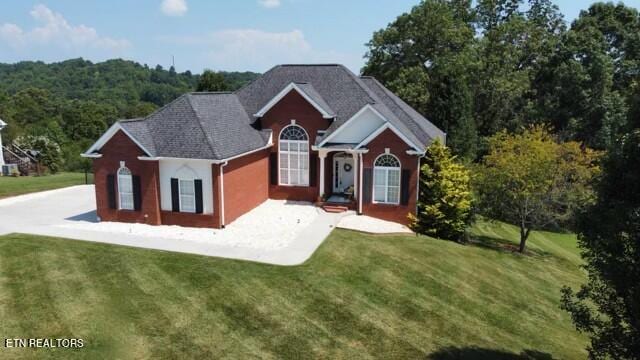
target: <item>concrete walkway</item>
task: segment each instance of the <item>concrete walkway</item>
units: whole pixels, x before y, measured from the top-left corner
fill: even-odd
[[[316,217],[297,233],[294,239],[281,248],[259,248],[215,243],[214,232],[227,230],[208,230],[188,228],[181,228],[187,231],[200,231],[211,232],[211,240],[205,238],[198,241],[118,232],[92,231],[92,224],[99,226],[106,223],[96,223],[94,185],[83,185],[61,189],[19,196],[0,200],[0,235],[15,232],[51,236],[153,249],[179,252],[260,262],[281,265],[297,265],[307,260],[330,233],[342,217],[351,213],[334,214],[319,211]],[[248,239],[241,239],[242,242],[246,243]],[[254,236],[261,236],[258,231]]]

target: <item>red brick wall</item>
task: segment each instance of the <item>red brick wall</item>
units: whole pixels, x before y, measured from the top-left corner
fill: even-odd
[[[219,219],[217,214],[198,214],[178,212],[166,211],[161,211],[162,224],[167,225],[176,225],[190,227],[204,227],[219,228]]]
[[[225,223],[229,224],[240,216],[249,211],[268,199],[269,195],[269,159],[270,149],[266,149],[261,151],[232,160],[223,169],[224,183],[225,219]]]
[[[138,156],[143,156],[144,152],[127,136],[119,130],[101,149],[102,157],[94,160],[93,164],[95,179],[95,184],[97,215],[104,221],[137,222],[151,224],[161,224],[159,185],[159,167],[157,161],[142,161],[137,159]],[[112,174],[117,177],[117,172],[120,167],[120,161],[125,161],[125,166],[130,169],[133,175],[140,176],[142,205],[140,211],[110,209],[108,204],[107,175]],[[117,197],[117,179],[116,181],[116,199]]]
[[[331,124],[331,120],[324,119],[320,113],[299,94],[295,91],[291,91],[266,113],[261,120],[262,128],[266,129],[269,128],[273,130],[273,139],[274,145],[271,149],[271,152],[278,153],[278,140],[281,130],[285,127],[291,124],[292,119],[296,119],[296,124],[304,128],[308,132],[310,148],[313,143],[314,145],[318,130],[325,130]],[[269,197],[276,199],[286,199],[302,201],[315,201],[319,194],[319,179],[315,179],[316,186],[303,187],[297,186],[287,186],[269,185]],[[319,161],[316,161],[316,173],[319,177]],[[317,157],[317,152],[310,150],[310,154],[315,154]],[[310,183],[314,183],[310,178]]]
[[[362,209],[363,214],[391,221],[408,224],[407,213],[416,213],[417,185],[418,178],[417,169],[419,157],[413,155],[409,155],[405,152],[411,148],[391,130],[387,129],[367,145],[369,152],[363,155],[363,169],[372,169],[374,161],[377,157],[385,152],[385,148],[389,148],[391,154],[395,155],[401,162],[401,168],[411,170],[411,175],[409,181],[409,200],[408,205],[393,205],[385,204],[363,203]]]

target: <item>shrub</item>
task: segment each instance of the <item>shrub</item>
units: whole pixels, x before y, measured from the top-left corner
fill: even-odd
[[[415,232],[435,237],[459,241],[463,240],[466,228],[472,219],[472,196],[470,188],[470,172],[452,156],[450,150],[437,140],[427,148],[420,168],[421,174],[419,188],[418,211],[416,216],[410,214],[411,227]]]

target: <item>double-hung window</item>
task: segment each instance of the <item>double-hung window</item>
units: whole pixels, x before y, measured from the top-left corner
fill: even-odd
[[[373,190],[373,198],[374,202],[379,203],[398,204],[400,199],[400,162],[395,156],[388,154],[383,154],[376,159],[374,163]]]
[[[132,174],[130,170],[126,167],[122,167],[117,171],[118,193],[118,200],[119,198],[118,207],[121,210],[134,210],[134,204],[133,183]]]
[[[179,203],[181,212],[186,212],[195,213],[196,211],[195,189],[195,185],[194,180],[189,180],[179,179],[179,187],[178,185],[179,193]]]
[[[295,125],[290,125],[282,130],[279,139],[279,185],[309,186],[309,142],[307,133],[302,127]]]

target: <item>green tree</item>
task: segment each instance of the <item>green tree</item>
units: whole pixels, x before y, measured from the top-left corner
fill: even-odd
[[[420,180],[417,217],[410,213],[411,227],[415,232],[431,236],[458,241],[462,240],[466,228],[471,221],[472,211],[472,198],[470,186],[470,172],[452,156],[448,148],[437,140],[427,148],[420,169],[421,173]]]
[[[630,128],[627,116],[634,85],[638,80],[637,70],[640,65],[640,16],[637,11],[622,4],[604,3],[597,3],[590,6],[588,10],[582,11],[565,35],[553,58],[546,67],[539,72],[537,82],[537,101],[539,117],[551,120],[551,125],[566,139],[582,141],[591,147],[605,149],[615,142],[617,138]]]
[[[540,126],[526,130],[521,134],[510,134],[503,130],[489,139],[489,152],[483,159],[474,180],[474,186],[480,212],[489,218],[514,224],[520,228],[520,240],[519,251],[524,253],[527,240],[531,232],[551,226],[570,226],[575,210],[593,198],[590,183],[599,170],[596,163],[598,153],[588,149],[582,150],[577,143],[559,144]]]
[[[633,170],[640,168],[640,130],[636,130],[629,134],[611,150],[604,162],[602,178],[597,188],[597,201],[581,215],[578,225],[578,242],[588,275],[588,281],[575,293],[568,287],[563,288],[562,307],[570,313],[577,329],[589,335],[591,340],[588,350],[591,359],[639,359],[640,350],[640,172]]]
[[[469,78],[473,73],[473,67],[476,61],[472,47],[474,40],[474,16],[471,1],[461,0],[444,1],[440,0],[426,0],[411,9],[409,13],[402,14],[386,28],[375,32],[368,44],[367,62],[363,70],[363,74],[375,76],[405,101],[448,133],[449,142],[456,154],[470,158],[474,156],[476,142],[473,115],[473,95],[471,91]]]
[[[225,80],[224,75],[207,69],[200,76],[197,84],[196,91],[225,91],[229,90],[229,87]]]
[[[557,6],[546,0],[529,1],[530,8],[526,13],[520,10],[521,1],[507,0],[488,0],[478,2],[479,25],[483,35],[478,40],[477,49],[479,60],[479,67],[473,76],[474,98],[474,114],[480,137],[487,137],[503,129],[514,131],[533,122],[542,122],[547,120],[543,115],[537,118],[531,116],[535,109],[536,83],[537,73],[543,69],[553,56],[565,30],[565,26]]]

